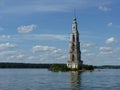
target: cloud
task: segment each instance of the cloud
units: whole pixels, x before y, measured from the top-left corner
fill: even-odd
[[[114,24],[112,23],[114,22],[110,22],[106,25],[109,27],[118,28],[119,30],[120,26],[120,25]]]
[[[86,48],[95,46],[95,44],[93,43],[82,43],[81,46],[82,48]]]
[[[113,26],[113,24],[114,23],[110,22],[106,25],[109,27]]]
[[[57,49],[56,47],[45,46],[39,45],[35,45],[37,46],[33,46],[31,50],[32,50],[33,53],[40,52],[46,52],[55,53],[53,54],[58,53],[62,51],[61,49]]]
[[[47,62],[52,63],[62,63],[67,61],[67,58],[68,54],[67,56],[68,53],[64,50],[54,47],[48,46],[36,45],[31,48],[32,54],[32,56],[28,56],[28,60],[29,60],[33,62],[35,61],[33,60],[39,60],[36,62],[49,63]]]
[[[6,57],[10,55],[12,55],[16,53],[16,51],[1,51],[0,54],[1,58],[2,56]]]
[[[33,40],[38,41],[36,40],[43,41],[47,40],[50,41],[57,40],[58,41],[59,40],[64,41],[68,41],[69,39],[69,35],[65,35],[61,34],[63,35],[59,34],[24,34],[26,35],[23,34],[21,35],[13,35],[11,38],[18,41],[19,40],[23,40],[21,41],[27,40],[31,40],[29,41]]]
[[[111,44],[116,43],[116,39],[113,37],[111,37],[107,39],[106,42],[107,44]]]
[[[14,54],[8,57],[8,60],[13,60],[14,59],[19,60],[23,61],[22,60],[26,59],[26,56],[22,53],[18,53]]]
[[[99,6],[98,9],[105,12],[110,11],[111,11],[111,8],[109,8],[105,6]]]
[[[4,0],[3,3],[2,7],[0,12],[5,13],[23,13],[38,12],[59,12],[63,11],[61,12],[66,11],[64,12],[72,11],[74,7],[75,8],[82,9],[82,8],[86,8],[95,7],[102,4],[103,2],[106,6],[106,4],[110,4],[112,2],[109,0],[100,0],[98,3],[98,0],[93,0],[93,2],[92,2],[89,0],[67,0],[63,1],[59,0],[54,0],[56,1],[52,2],[49,0],[43,0],[45,1],[37,0],[28,0],[30,1],[24,0],[19,0],[21,1],[15,0],[11,1],[7,0]]]
[[[6,43],[1,43],[0,46],[0,50],[2,50],[12,48],[16,47],[16,45],[8,42]]]
[[[17,29],[19,33],[28,33],[34,30],[37,26],[38,25],[32,24],[31,25],[23,26],[18,27]]]
[[[82,55],[82,57],[86,57],[84,58],[91,56],[95,56],[95,53],[90,51],[91,50],[84,49],[82,51],[81,49]]]
[[[41,60],[38,62],[42,62],[46,63],[44,62],[55,63],[68,61],[67,60],[68,53],[64,50],[60,49],[57,49],[59,48],[48,46],[36,45],[32,47],[31,50],[33,54],[33,55],[28,57],[29,60],[33,60],[33,61],[37,59],[37,60]]]
[[[103,47],[102,49],[101,47],[100,53],[99,51],[98,56],[103,56],[104,59],[113,58],[115,59],[119,57],[120,50],[119,46],[117,49],[117,47],[111,48],[113,47]],[[99,47],[99,49],[100,49],[100,48]]]
[[[41,36],[48,38],[55,39],[64,40],[68,40],[69,36],[68,35],[64,35],[54,34],[42,34]]]
[[[27,56],[24,51],[22,51],[18,49],[13,49],[15,50],[11,49],[3,49],[5,50],[1,50],[0,53],[0,58],[1,62],[23,62],[27,61]],[[27,54],[30,56],[31,56],[31,54]]]
[[[104,46],[105,47],[100,47],[99,50],[102,51],[108,51],[113,50],[112,47],[108,47]]]
[[[27,60],[34,63],[36,62],[37,63],[66,63],[68,58],[66,57],[68,56],[63,50],[62,52],[56,53],[50,52],[52,53],[48,52],[50,53],[46,52],[45,52],[42,54],[36,55],[38,56],[33,55],[28,57]]]
[[[0,35],[0,39],[2,40],[3,39],[10,39],[12,37],[9,35]]]
[[[85,54],[85,53],[89,53],[89,50],[85,49],[81,50],[81,52]]]
[[[97,54],[93,53],[87,53],[86,56],[95,56]]]
[[[111,51],[102,51],[98,54],[101,56],[102,55],[112,55],[114,53]]]
[[[54,48],[56,47],[52,47],[46,46],[37,45],[32,47],[32,52],[36,53],[34,52],[45,51],[50,51],[57,52],[58,49]]]

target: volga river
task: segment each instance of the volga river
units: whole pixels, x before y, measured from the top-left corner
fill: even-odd
[[[90,72],[81,72],[83,73],[75,72],[53,72],[49,71],[46,69],[0,69],[0,90],[120,90],[120,69],[109,69],[97,70]]]

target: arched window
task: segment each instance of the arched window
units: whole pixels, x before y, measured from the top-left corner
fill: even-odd
[[[74,51],[74,44],[72,44],[72,51]]]
[[[72,55],[72,61],[74,61],[74,55]]]

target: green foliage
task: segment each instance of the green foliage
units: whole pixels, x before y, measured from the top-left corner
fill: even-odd
[[[71,69],[67,68],[67,65],[65,64],[53,64],[50,66],[50,70],[56,72],[63,71],[61,72],[68,71],[78,71],[82,70],[80,71],[89,70],[94,70],[94,67],[91,65],[80,65],[79,63],[78,68],[75,68]]]
[[[78,65],[78,68],[72,68],[74,69],[67,68],[67,65],[65,64],[53,64],[50,66],[50,70],[55,72],[64,71],[62,72],[67,71],[78,71],[82,70],[80,71],[89,70],[94,70],[94,66],[90,65]]]
[[[69,70],[66,65],[67,64],[53,64],[50,66],[50,70],[56,72],[61,71],[65,72],[63,71],[68,71]]]
[[[82,65],[80,63],[78,66],[78,70],[82,70]]]
[[[85,70],[94,70],[94,66],[90,65],[82,65],[82,69]]]
[[[50,65],[52,64],[37,64],[23,63],[0,63],[0,68],[50,68]]]

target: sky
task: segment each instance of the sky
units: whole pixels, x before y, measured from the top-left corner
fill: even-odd
[[[72,31],[72,25],[73,19],[76,14],[78,26],[78,30],[80,34],[79,39],[80,37],[80,42],[81,46],[80,47],[82,54],[82,59],[84,63],[84,64],[97,65],[120,65],[120,11],[119,13],[120,7],[120,0],[0,0],[0,62],[11,62],[34,63],[66,63],[68,59],[69,47],[69,42],[70,34]],[[76,13],[74,14],[74,9]]]

